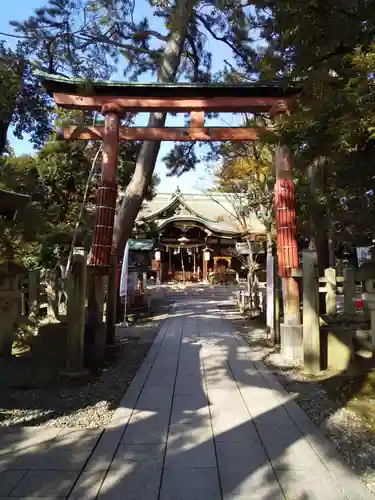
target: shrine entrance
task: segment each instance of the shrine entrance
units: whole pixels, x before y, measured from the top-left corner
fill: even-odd
[[[214,234],[202,223],[186,218],[182,221],[180,217],[175,217],[160,230],[157,254],[160,262],[155,262],[155,267],[158,271],[161,283],[207,282],[220,272],[232,274],[234,279],[240,271],[241,263],[233,256],[236,242],[236,235],[223,237],[220,233]],[[231,268],[232,261],[238,265],[236,269]],[[220,267],[220,263],[224,263],[225,271]]]
[[[117,248],[113,246],[113,237],[117,195],[117,148],[119,140],[160,141],[251,141],[256,139],[265,131],[260,128],[236,127],[205,127],[205,113],[261,113],[273,117],[292,109],[300,90],[283,88],[272,85],[264,86],[257,84],[234,85],[216,84],[135,84],[119,82],[92,82],[89,86],[85,80],[65,77],[37,72],[46,90],[52,94],[56,105],[64,108],[100,112],[104,117],[104,126],[73,126],[63,128],[57,136],[61,139],[72,140],[103,140],[103,154],[101,183],[97,191],[97,209],[92,241],[91,264],[97,274],[108,275],[112,258],[118,253],[122,254],[125,241]],[[276,176],[275,195],[278,256],[278,272],[282,279],[284,314],[282,338],[300,338],[302,334],[298,283],[293,272],[299,268],[298,251],[296,237],[296,222],[294,188],[292,177],[292,154],[286,146],[278,145],[276,153]],[[190,127],[152,127],[122,127],[119,122],[126,114],[139,112],[190,113]],[[97,283],[93,280],[92,312],[93,324],[101,325],[102,300]],[[114,325],[112,325],[112,339],[114,339]]]
[[[162,282],[180,282],[184,283],[189,282],[197,282],[202,281],[202,264],[203,260],[202,253],[197,245],[196,246],[188,245],[183,247],[176,245],[167,245],[164,254],[164,262],[162,262],[162,267],[163,271],[162,278]]]

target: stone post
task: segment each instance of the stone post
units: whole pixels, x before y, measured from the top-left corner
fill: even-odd
[[[266,315],[267,325],[269,329],[270,339],[273,345],[280,345],[280,305],[279,301],[280,295],[280,290],[279,277],[277,273],[277,258],[271,253],[267,253],[267,267],[266,300]]]
[[[28,294],[29,310],[29,314],[33,314],[35,316],[39,316],[40,298],[40,269],[29,270],[28,281]]]
[[[107,287],[106,319],[106,344],[111,346],[115,345],[116,316],[117,308],[117,296],[118,292],[117,283],[117,254],[112,254],[110,262],[110,269]]]
[[[98,367],[103,363],[105,351],[106,335],[105,326],[103,322],[104,302],[105,298],[106,278],[108,277],[97,273],[103,270],[94,266],[89,266],[87,273],[87,286],[88,300],[87,323],[87,331],[89,332],[90,344],[90,363]]]
[[[147,289],[147,273],[145,272],[142,273],[142,278],[143,290],[146,291]]]
[[[353,268],[345,268],[344,271],[344,313],[348,315],[356,315],[356,278],[355,280],[356,272]]]
[[[82,248],[77,248],[73,249],[72,268],[68,275],[68,308],[67,315],[68,335],[67,358],[66,368],[69,375],[78,375],[83,373],[84,369],[84,343],[85,323],[86,301],[87,271],[87,256],[86,251]]]
[[[303,253],[303,349],[304,369],[310,373],[318,373],[321,369],[320,338],[319,307],[319,274],[317,266],[317,253],[313,250],[308,250]]]
[[[275,336],[275,345],[280,345],[281,341],[280,334],[280,296],[281,292],[280,283],[280,279],[276,272],[277,262],[275,258],[275,308],[274,312]]]
[[[160,261],[157,261],[156,264],[156,279],[155,281],[156,285],[160,285],[161,284],[160,271]]]
[[[363,262],[355,276],[358,280],[363,282],[363,294],[362,296],[367,305],[369,312],[370,310],[371,328],[371,340],[372,344],[373,358],[375,357],[375,260]]]
[[[336,288],[336,270],[333,268],[325,269],[326,287],[325,285],[326,291],[326,295],[325,299],[326,305],[326,314],[329,316],[336,316],[337,312]]]
[[[172,257],[171,248],[168,248],[168,282],[172,281]]]
[[[11,356],[13,339],[18,319],[18,305],[21,298],[21,290],[19,289],[17,276],[12,275],[5,272],[0,272],[0,318],[1,322],[0,333],[0,357],[6,357]]]
[[[204,250],[203,249],[202,258],[203,256],[202,267],[202,280],[203,282],[207,282],[208,278],[208,261],[206,261],[205,256],[206,251]]]
[[[163,271],[164,273],[163,265],[163,261],[164,253],[161,249],[160,254],[159,271],[159,284],[162,284],[163,280]]]

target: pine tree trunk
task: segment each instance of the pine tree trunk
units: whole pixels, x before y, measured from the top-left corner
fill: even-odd
[[[331,268],[335,268],[336,266],[335,251],[335,239],[332,215],[331,211],[328,211],[328,241],[329,263],[329,267]]]
[[[145,141],[142,146],[137,160],[134,174],[125,192],[125,195],[115,221],[114,230],[114,244],[117,248],[118,255],[122,255],[127,240],[131,236],[134,224],[153,174],[161,143],[152,141]],[[197,0],[176,0],[175,13],[170,34],[166,45],[158,75],[158,83],[167,83],[174,82],[180,63],[181,57],[189,23]],[[154,113],[149,116],[148,127],[164,127],[166,119],[166,114]]]
[[[308,171],[310,195],[309,205],[310,221],[310,249],[315,249],[317,253],[319,276],[324,276],[325,269],[329,267],[330,263],[329,238],[328,237],[329,228],[327,222],[328,217],[327,208],[324,204],[317,199],[318,193],[325,189],[323,177],[321,170],[324,168],[324,159],[319,159],[309,167]],[[320,293],[319,300],[320,311],[325,314],[325,297]]]
[[[133,176],[125,192],[124,198],[119,209],[114,223],[113,244],[117,251],[118,256],[122,257],[126,243],[132,233],[135,221],[152,178],[161,143],[152,141],[145,141],[142,145],[136,164]],[[161,62],[157,82],[162,83],[169,83],[174,82],[178,70],[190,20],[197,0],[176,0],[175,11],[171,24],[172,25]],[[152,113],[149,118],[148,127],[164,127],[166,120],[166,114],[158,113]],[[94,315],[101,311],[101,303],[93,301],[91,311],[94,324]],[[97,289],[104,290],[105,278],[99,277],[95,286]],[[101,356],[104,344],[100,344],[97,350]],[[104,299],[104,294],[97,293],[101,296],[101,300]],[[102,338],[100,334],[95,337]],[[98,330],[95,325],[94,330]]]

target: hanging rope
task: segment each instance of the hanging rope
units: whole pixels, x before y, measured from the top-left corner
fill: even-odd
[[[101,144],[97,151],[92,163],[88,178],[85,187],[84,195],[79,214],[75,227],[70,248],[66,267],[65,272],[63,277],[66,278],[70,269],[73,255],[74,248],[77,238],[79,228],[81,224],[85,208],[87,198],[92,178],[96,169],[96,163],[98,159],[99,155],[102,151],[103,147],[103,144]]]

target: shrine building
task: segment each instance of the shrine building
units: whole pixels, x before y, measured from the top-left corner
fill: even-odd
[[[158,194],[150,201],[145,201],[137,219],[137,232],[130,248],[134,251],[133,265],[142,252],[151,250],[152,269],[158,281],[164,283],[173,282],[224,281],[233,280],[239,277],[245,277],[247,273],[244,262],[247,247],[235,216],[236,200],[231,194],[216,193],[186,194],[177,189],[173,194]],[[263,268],[264,254],[265,228],[254,214],[249,218],[248,225],[252,238],[256,257]],[[152,227],[153,239],[146,239],[146,228]],[[146,244],[153,240],[153,245]]]

